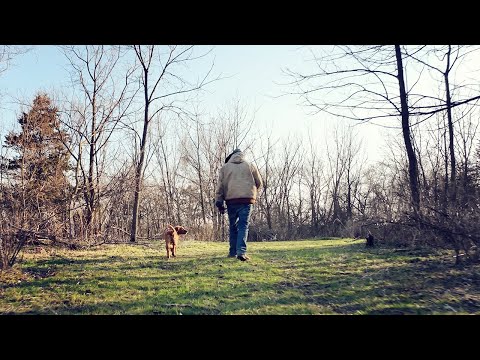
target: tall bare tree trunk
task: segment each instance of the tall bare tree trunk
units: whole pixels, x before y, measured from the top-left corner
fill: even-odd
[[[447,55],[447,63],[446,70],[444,74],[445,85],[446,93],[447,117],[448,123],[449,139],[450,163],[451,167],[450,174],[450,182],[451,186],[450,193],[450,200],[455,203],[456,197],[456,162],[454,150],[454,133],[452,115],[452,109],[450,89],[449,80],[450,64],[451,50],[451,45],[449,45]]]
[[[87,179],[89,198],[88,196],[87,217],[87,225],[88,227],[92,226],[94,210],[95,208],[95,190],[94,177],[93,175],[94,171],[94,167],[96,136],[96,109],[95,102],[96,88],[96,84],[94,81],[94,86],[92,104],[92,119],[91,128],[90,145],[89,158],[88,181]],[[95,234],[95,229],[92,229],[92,234]]]
[[[409,178],[412,204],[416,216],[418,215],[420,208],[420,200],[418,182],[418,168],[416,156],[411,139],[411,134],[409,120],[409,114],[406,91],[405,87],[403,65],[400,45],[395,45],[395,51],[396,55],[399,87],[400,93],[401,107],[402,127],[403,137],[406,149],[409,164]]]
[[[204,226],[206,223],[206,215],[204,197],[204,193],[203,182],[201,162],[200,153],[200,137],[199,120],[197,117],[196,122],[196,133],[197,137],[196,146],[197,164],[197,174],[199,182],[199,190],[201,210],[203,222]],[[223,237],[222,240],[223,242]]]
[[[140,154],[138,162],[136,166],[135,173],[135,183],[134,198],[132,218],[131,232],[130,237],[131,235],[130,241],[135,242],[137,237],[138,223],[138,216],[140,196],[143,175],[142,177],[145,155],[145,151],[148,132],[149,118],[149,107],[150,103],[148,93],[148,70],[144,70],[144,94],[145,100],[144,119],[144,123],[142,137],[140,145]]]
[[[443,136],[444,144],[444,168],[445,172],[444,177],[444,192],[442,200],[445,207],[448,205],[448,196],[449,188],[448,159],[448,155],[447,138],[446,131],[445,129]]]
[[[174,100],[167,100],[177,95],[189,93],[201,89],[205,84],[210,71],[197,83],[191,84],[179,75],[174,73],[173,66],[183,64],[203,56],[193,56],[193,46],[180,47],[176,46],[168,46],[168,51],[162,54],[155,45],[134,45],[133,48],[142,69],[142,83],[144,91],[144,111],[143,132],[140,145],[140,156],[135,171],[135,186],[130,241],[135,243],[137,236],[139,216],[138,216],[144,169],[145,155],[148,133],[148,127],[157,114],[164,110],[175,109],[178,111],[178,107],[174,105]],[[152,110],[152,114],[149,113],[150,105],[154,103],[163,103]],[[177,209],[177,217],[180,221],[180,214],[178,206]],[[152,83],[149,85],[149,75],[152,74]],[[167,165],[167,180],[169,182],[168,169]],[[169,193],[173,196],[173,190]],[[173,87],[168,90],[169,86]]]

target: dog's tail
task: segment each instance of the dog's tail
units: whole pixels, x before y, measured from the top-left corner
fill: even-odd
[[[167,224],[166,231],[167,233],[172,234],[175,232],[175,228],[170,224]]]

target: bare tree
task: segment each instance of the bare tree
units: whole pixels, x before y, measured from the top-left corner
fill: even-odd
[[[308,173],[305,177],[306,179],[306,185],[309,190],[311,218],[311,229],[313,235],[317,235],[319,231],[321,207],[320,204],[322,192],[327,185],[327,181],[324,181],[324,176],[322,160],[318,153],[318,150],[314,141],[311,133],[309,133],[309,146],[308,157],[306,160],[307,164],[306,165]],[[323,180],[323,186],[321,185]]]
[[[332,115],[362,122],[401,117],[401,125],[407,155],[409,162],[410,186],[413,210],[418,213],[420,199],[419,195],[417,162],[410,132],[410,113],[408,101],[409,92],[405,86],[403,61],[400,44],[393,47],[381,46],[366,46],[355,48],[348,46],[338,46],[339,52],[328,54],[315,58],[318,67],[316,72],[312,74],[300,74],[287,69],[287,73],[294,78],[294,84],[300,89],[297,93],[304,98],[307,106],[313,108],[315,113],[322,112]]]
[[[37,94],[29,111],[23,113],[18,119],[22,131],[16,133],[12,131],[5,137],[6,146],[12,149],[15,153],[13,158],[2,158],[0,180],[2,204],[0,208],[0,216],[6,220],[0,227],[0,267],[12,266],[19,251],[28,239],[46,238],[55,241],[63,236],[65,220],[65,207],[68,191],[68,185],[65,174],[68,164],[68,153],[63,143],[66,136],[60,126],[58,109],[46,94]],[[12,173],[8,187],[4,182],[4,173]]]
[[[16,58],[30,51],[32,48],[28,46],[12,45],[0,45],[0,76],[4,72],[8,70],[15,58]]]
[[[476,116],[479,115],[472,116],[472,114],[464,115],[460,116],[458,136],[456,137],[457,147],[459,151],[461,168],[460,172],[461,178],[461,206],[464,207],[472,206],[478,199],[478,195],[475,191],[474,166],[475,161],[473,157],[475,140],[480,126],[480,122]]]
[[[206,183],[205,179],[204,170],[205,165],[203,160],[202,147],[205,141],[203,139],[207,136],[205,128],[205,124],[201,121],[201,116],[197,110],[195,114],[189,119],[187,128],[185,132],[185,138],[182,144],[183,158],[187,164],[193,168],[196,176],[195,179],[190,179],[196,186],[198,190],[198,200],[200,205],[202,221],[204,225],[207,223],[207,218],[206,214],[207,210],[207,205],[205,199],[205,188]]]
[[[260,213],[264,214],[265,219],[268,231],[272,231],[274,226],[274,215],[273,213],[274,203],[278,189],[274,173],[274,160],[275,146],[278,140],[272,139],[271,126],[270,128],[270,132],[266,133],[266,143],[263,142],[265,136],[259,138],[260,144],[257,151],[258,151],[259,155],[255,160],[255,164],[259,170],[263,181],[262,195],[259,200]]]
[[[449,136],[449,141],[448,145],[450,157],[450,189],[447,181],[445,185],[451,201],[455,202],[457,189],[456,162],[454,144],[454,123],[452,115],[453,106],[452,95],[451,74],[457,64],[459,64],[464,57],[478,50],[478,47],[466,46],[457,46],[447,45],[429,50],[426,54],[432,53],[438,59],[445,62],[444,69],[440,68],[440,65],[436,66],[429,62],[422,59],[417,55],[418,51],[413,54],[406,53],[406,55],[414,59],[426,67],[440,74],[442,78],[445,91],[444,100],[440,102],[446,110],[447,120],[447,125]],[[465,100],[461,102],[465,104],[478,100],[478,96]],[[437,101],[441,99],[433,99]]]
[[[149,127],[153,119],[159,114],[164,111],[177,111],[181,112],[181,108],[175,101],[176,96],[193,92],[200,89],[210,81],[207,81],[210,71],[201,79],[194,83],[189,84],[184,76],[183,78],[177,67],[186,65],[199,57],[195,57],[193,53],[193,46],[167,46],[163,52],[161,47],[157,47],[153,45],[144,46],[134,45],[133,48],[140,66],[141,74],[141,82],[144,100],[143,105],[144,110],[142,131],[140,136],[139,155],[135,168],[134,198],[131,231],[131,242],[135,242],[137,237],[138,215],[142,183],[144,172],[145,153],[148,139]],[[159,103],[156,108],[152,110],[152,105]]]
[[[397,65],[397,77],[399,85],[400,100],[401,106],[400,110],[402,122],[402,132],[408,159],[409,173],[410,187],[414,212],[416,216],[420,210],[420,191],[418,185],[418,170],[417,159],[414,148],[413,149],[412,138],[410,128],[410,116],[408,104],[408,95],[406,90],[402,55],[400,45],[395,45],[395,53]]]
[[[65,123],[69,126],[73,138],[77,138],[75,144],[76,148],[71,150],[71,154],[76,163],[75,180],[75,189],[80,189],[83,196],[85,207],[86,229],[91,230],[91,235],[95,236],[100,230],[101,219],[96,217],[102,194],[100,187],[101,182],[106,170],[100,163],[100,155],[105,154],[105,150],[122,120],[126,117],[137,89],[131,87],[131,78],[135,69],[131,66],[124,70],[123,74],[118,75],[117,71],[121,65],[121,60],[124,54],[120,46],[89,45],[87,46],[65,46],[61,48],[71,67],[71,74],[74,85],[80,87],[81,95],[80,101],[67,101],[70,108],[66,109],[67,115]]]
[[[179,224],[182,223],[181,206],[178,196],[178,176],[180,172],[180,167],[182,150],[178,144],[180,134],[168,125],[175,123],[177,119],[168,119],[171,121],[156,122],[156,133],[152,140],[153,140],[154,155],[160,172],[161,187],[163,191],[166,207],[166,222]]]
[[[292,192],[293,187],[299,180],[299,176],[302,170],[304,151],[298,138],[289,138],[282,139],[281,146],[282,150],[274,164],[274,173],[277,178],[277,184],[276,195],[273,199],[274,209],[277,216],[277,224],[283,231],[282,238],[292,238],[294,227],[292,222],[294,203],[297,200]],[[272,190],[272,181],[270,184],[270,190]]]

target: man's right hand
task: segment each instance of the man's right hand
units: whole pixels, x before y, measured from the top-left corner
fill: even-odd
[[[224,214],[226,209],[225,210],[224,203],[225,202],[218,200],[215,203],[216,207],[217,207],[219,212],[222,214]]]

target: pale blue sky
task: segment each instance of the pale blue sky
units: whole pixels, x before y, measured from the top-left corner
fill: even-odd
[[[300,46],[272,45],[216,45],[207,59],[198,63],[198,72],[203,73],[214,59],[214,73],[229,77],[208,85],[207,92],[202,95],[202,106],[212,111],[237,97],[248,107],[249,111],[258,110],[255,116],[259,128],[273,124],[274,134],[281,137],[296,133],[302,136],[310,125],[319,135],[317,139],[327,138],[333,121],[324,115],[309,116],[307,110],[298,104],[299,100],[292,96],[276,97],[289,89],[276,84],[289,81],[282,73],[282,68],[301,69],[308,65],[305,61],[306,57],[306,49]],[[41,90],[47,91],[64,86],[69,82],[66,60],[61,52],[54,46],[42,45],[18,59],[6,72],[0,75],[0,130],[11,129],[21,108],[12,101],[12,97],[31,102],[35,93]],[[376,140],[368,149],[368,157],[372,160],[379,157],[381,142]],[[371,136],[377,136],[379,129],[369,125],[361,126],[360,132]],[[206,49],[211,47],[199,46]]]

